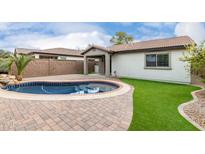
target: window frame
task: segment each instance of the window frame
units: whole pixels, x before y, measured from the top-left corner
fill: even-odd
[[[171,53],[169,52],[160,52],[162,53],[156,52],[148,52],[150,53],[145,53],[144,60],[144,68],[147,69],[161,69],[170,70],[171,68]],[[157,66],[157,58],[158,56],[157,55],[168,55],[168,66]],[[147,55],[154,55],[152,54],[156,55],[156,62],[156,66],[147,66],[147,58],[146,60]]]

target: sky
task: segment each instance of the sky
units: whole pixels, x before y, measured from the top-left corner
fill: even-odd
[[[22,48],[43,49],[54,48],[58,47],[78,49],[82,49],[86,48],[90,44],[95,44],[103,46],[110,46],[110,39],[116,32],[121,31],[125,32],[130,35],[134,36],[134,41],[140,41],[153,39],[164,38],[187,35],[191,37],[197,44],[205,40],[205,23],[185,23],[163,22],[124,22],[97,22],[78,23],[64,22],[66,23],[58,22],[42,22],[44,23],[36,22],[19,22],[15,23],[13,22],[11,23],[0,23],[0,49],[12,51],[16,48]]]

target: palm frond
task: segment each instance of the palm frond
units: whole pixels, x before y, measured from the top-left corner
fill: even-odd
[[[17,71],[18,75],[22,74],[23,71],[28,64],[29,62],[33,60],[33,57],[32,56],[20,55],[15,55],[14,57],[14,61],[16,65],[17,69]]]

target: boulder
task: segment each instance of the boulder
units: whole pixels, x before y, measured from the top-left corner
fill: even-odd
[[[17,81],[15,76],[11,75],[4,74],[0,74],[0,82],[1,86],[4,86],[8,84],[17,84],[20,82]]]
[[[8,79],[0,79],[0,83],[4,85],[9,83],[11,81]]]
[[[15,76],[11,75],[10,74],[9,79],[15,80],[17,78]]]
[[[9,76],[6,74],[0,74],[0,79],[3,78],[5,78]]]

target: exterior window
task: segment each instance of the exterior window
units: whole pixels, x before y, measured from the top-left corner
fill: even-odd
[[[169,67],[169,54],[147,54],[146,57],[146,67]]]
[[[160,54],[158,55],[157,56],[157,66],[160,67],[169,67],[169,55],[167,54]]]
[[[150,55],[146,55],[146,66],[149,67],[156,67],[156,54],[152,54]]]
[[[57,57],[51,56],[47,56],[41,55],[40,54],[39,59],[57,59]]]
[[[58,58],[56,59],[61,60],[67,60],[66,57],[67,56],[58,56]]]

